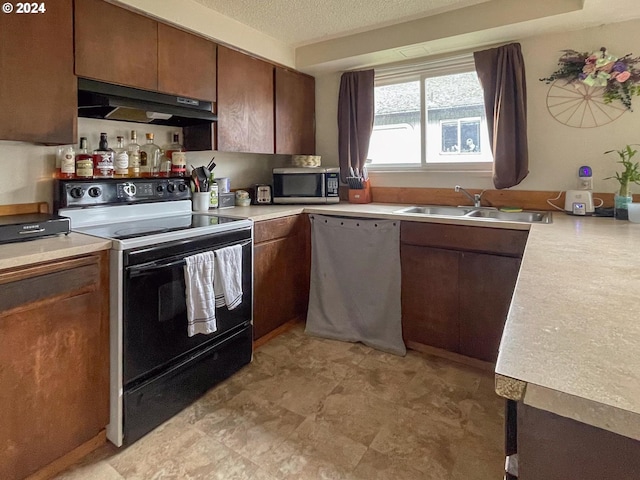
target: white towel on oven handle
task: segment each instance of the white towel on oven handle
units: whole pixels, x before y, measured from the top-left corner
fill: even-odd
[[[215,313],[215,294],[214,290],[215,264],[215,257],[212,251],[201,253],[186,257],[184,270],[186,290],[185,295],[186,299],[188,323],[188,336],[190,337],[196,334],[208,334],[216,332],[217,328]]]
[[[236,308],[242,303],[242,245],[231,245],[214,251],[215,257],[215,277],[214,286],[216,307],[220,307],[226,305],[229,310]]]

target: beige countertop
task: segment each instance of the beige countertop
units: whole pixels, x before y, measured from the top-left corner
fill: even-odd
[[[535,407],[640,440],[640,312],[640,225],[608,218],[573,217],[555,211],[552,224],[532,224],[497,222],[484,219],[429,217],[395,213],[402,205],[367,204],[361,205],[340,203],[336,205],[314,206],[254,206],[224,210],[225,214],[240,216],[258,221],[301,213],[330,214],[531,230],[502,340],[495,373],[502,380],[515,380],[513,387],[522,389],[518,398]]]
[[[368,218],[381,218],[420,222],[441,223],[498,228],[529,230],[530,223],[497,221],[485,218],[472,218],[437,216],[426,216],[418,214],[393,213],[409,205],[395,204],[380,204],[376,203],[362,204],[339,203],[330,205],[254,205],[246,207],[235,207],[209,211],[213,214],[238,218],[248,218],[256,222],[302,213],[334,215]]]
[[[0,245],[0,270],[22,266],[90,253],[111,248],[111,241],[73,232],[68,235],[62,235],[23,242]]]
[[[495,373],[527,383],[522,400],[530,405],[640,440],[640,256],[637,252],[640,245],[640,224],[606,218],[579,218],[556,214],[552,225],[534,225],[530,232],[522,264],[503,335]]]
[[[530,230],[522,265],[505,328],[496,367],[497,378],[503,382],[499,392],[507,397],[510,389],[517,392],[516,397],[533,406],[640,440],[640,264],[640,225],[608,218],[583,218],[554,213],[553,224],[530,224],[474,218],[424,216],[394,213],[404,205],[339,203],[335,205],[266,205],[220,209],[210,213],[259,221],[303,213],[338,215]],[[16,267],[110,248],[110,241],[71,232],[71,235],[0,246],[0,269]]]

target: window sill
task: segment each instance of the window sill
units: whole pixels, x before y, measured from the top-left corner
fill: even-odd
[[[457,174],[461,173],[468,174],[476,174],[482,176],[491,176],[493,173],[493,163],[482,163],[470,164],[434,164],[425,166],[409,165],[399,166],[401,165],[378,165],[380,166],[367,165],[368,172],[376,174],[381,173],[387,174],[402,173],[452,173]]]

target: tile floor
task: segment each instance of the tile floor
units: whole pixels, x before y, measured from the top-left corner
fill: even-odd
[[[279,479],[500,480],[503,475],[503,402],[493,392],[493,376],[489,373],[412,351],[403,358],[379,352],[362,345],[339,342],[305,336],[302,326],[298,326],[255,350],[253,362],[231,378],[213,389],[191,406],[128,448],[119,451],[109,443],[55,479],[61,480],[236,479],[275,480]]]

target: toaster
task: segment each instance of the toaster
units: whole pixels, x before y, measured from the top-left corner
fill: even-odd
[[[255,185],[255,193],[254,200],[255,204],[272,204],[272,189],[271,185]]]

